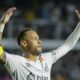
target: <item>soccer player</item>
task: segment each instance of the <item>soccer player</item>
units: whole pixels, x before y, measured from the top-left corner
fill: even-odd
[[[5,25],[9,20],[11,16],[16,9],[15,7],[11,7],[13,8],[9,8],[4,14],[0,22],[0,59],[6,64],[4,65],[10,73],[13,79],[14,80],[50,80],[50,72],[52,64],[56,62],[59,59],[70,51],[76,44],[80,37],[80,23],[78,23],[77,27],[75,29],[65,42],[64,44],[55,50],[53,50],[49,52],[42,54],[41,41],[36,31],[35,31],[31,29],[26,29],[22,31],[21,32],[18,37],[17,40],[18,43],[20,47],[23,52],[24,56],[14,55],[15,54],[10,54],[4,51],[1,44],[2,35],[4,28]],[[77,9],[76,12],[76,13],[79,19],[80,19],[80,15]]]

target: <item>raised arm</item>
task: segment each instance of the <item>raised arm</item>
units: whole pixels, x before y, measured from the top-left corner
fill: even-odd
[[[5,25],[9,20],[11,16],[16,9],[17,8],[13,7],[11,8],[10,8],[5,12],[0,21],[0,59],[4,61],[5,63],[4,51],[1,44],[2,36]]]
[[[76,28],[75,29],[67,39],[63,45],[57,49],[55,50],[56,54],[55,56],[56,60],[57,60],[63,56],[73,48],[76,44],[80,37],[80,22],[79,22]],[[80,21],[80,15],[80,14],[78,10],[75,10],[76,13],[78,18],[79,18]]]

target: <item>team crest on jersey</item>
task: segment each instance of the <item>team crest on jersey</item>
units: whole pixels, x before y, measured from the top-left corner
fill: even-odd
[[[27,64],[26,62],[26,66],[29,67],[32,65],[28,63]]]

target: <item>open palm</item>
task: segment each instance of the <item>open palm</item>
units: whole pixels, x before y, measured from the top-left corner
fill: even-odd
[[[16,9],[15,7],[12,7],[8,9],[4,14],[1,20],[3,23],[7,23],[9,20],[11,16]]]

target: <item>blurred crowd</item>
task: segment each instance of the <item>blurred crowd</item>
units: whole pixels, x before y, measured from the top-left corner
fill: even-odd
[[[5,65],[0,59],[0,80],[12,80],[11,75],[10,74],[4,66]]]
[[[63,39],[67,38],[67,37],[73,30],[76,26],[79,20],[78,19],[76,15],[74,10],[78,9],[79,11],[80,7],[80,3],[79,3],[80,1],[78,0],[74,1],[76,0],[64,0],[66,1],[62,0],[61,1],[59,0],[33,0],[35,1],[29,0],[1,0],[0,3],[0,8],[1,14],[0,16],[2,16],[2,15],[6,9],[12,6],[13,6],[17,7],[17,11],[15,12],[11,21],[9,25],[7,26],[13,25],[11,26],[16,26],[18,27],[13,27],[12,31],[19,32],[19,27],[21,30],[24,26],[24,28],[29,27],[35,28],[38,32],[41,38],[50,39]],[[16,32],[15,34],[12,35],[15,36],[16,36]],[[9,26],[9,30],[11,29]],[[6,30],[5,32],[7,32]],[[6,33],[5,34],[6,36]]]
[[[56,61],[58,62],[54,64],[52,68],[52,75],[51,73],[52,80],[80,80],[80,60],[79,62],[80,58],[80,51],[70,51],[70,52],[58,61]]]
[[[33,0],[35,1],[31,0],[1,0],[0,3],[0,17],[2,16],[6,9],[12,6],[18,7],[17,8],[17,9],[8,23],[8,24],[5,25],[8,26],[4,28],[6,28],[3,35],[3,38],[7,38],[9,37],[14,38],[18,35],[16,35],[20,30],[24,28],[31,27],[37,30],[42,40],[43,39],[66,39],[69,35],[74,29],[79,21],[76,15],[74,10],[78,9],[79,11],[80,9],[80,1],[78,0],[74,1],[76,0]],[[80,51],[74,51],[76,50],[69,52],[67,55],[62,58],[56,63],[53,65],[51,74],[52,80],[80,80],[80,61],[79,63],[80,57]],[[3,65],[0,65],[0,80],[11,80],[11,77],[7,70],[5,69]]]

